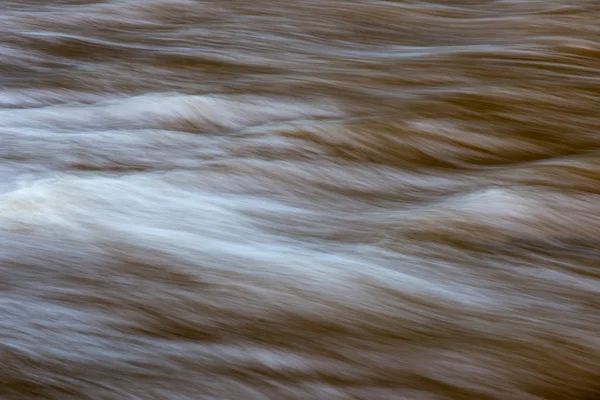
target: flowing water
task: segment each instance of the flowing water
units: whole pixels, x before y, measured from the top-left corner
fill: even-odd
[[[0,398],[71,400],[351,400],[591,400],[600,399],[600,2],[594,0],[287,0],[22,0],[0,1]]]

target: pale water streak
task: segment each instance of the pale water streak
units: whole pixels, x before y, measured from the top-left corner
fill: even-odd
[[[600,3],[592,0],[511,1],[241,0],[5,0],[0,3],[0,399],[105,400],[311,400],[594,400],[600,397]]]

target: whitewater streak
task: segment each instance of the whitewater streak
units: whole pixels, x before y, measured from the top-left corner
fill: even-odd
[[[600,4],[591,0],[516,1],[234,0],[86,0],[2,1],[0,5],[0,399],[104,400],[310,400],[593,400],[600,396],[600,63]]]

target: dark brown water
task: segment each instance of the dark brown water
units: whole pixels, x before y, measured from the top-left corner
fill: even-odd
[[[5,1],[0,2],[0,399],[103,400],[594,400],[600,397],[600,5],[596,0],[513,1],[237,0]]]

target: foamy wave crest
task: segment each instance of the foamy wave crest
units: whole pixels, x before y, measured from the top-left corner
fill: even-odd
[[[330,105],[288,103],[284,100],[277,101],[262,98],[242,97],[232,98],[213,96],[195,96],[160,94],[155,94],[91,105],[58,106],[30,109],[0,111],[0,128],[16,128],[25,127],[62,130],[117,129],[154,129],[177,130],[193,129],[201,133],[209,133],[226,130],[238,130],[244,127],[274,122],[302,119],[340,117],[340,112]]]

